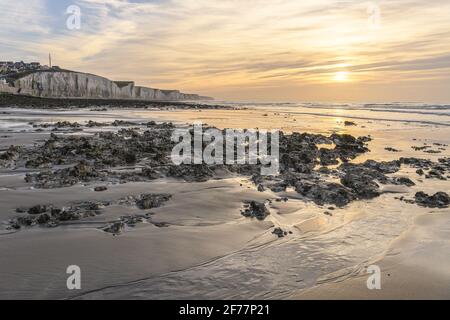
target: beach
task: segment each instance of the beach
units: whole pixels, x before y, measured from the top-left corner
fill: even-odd
[[[162,104],[143,107],[96,105],[79,107],[5,106],[0,107],[0,151],[12,155],[4,158],[0,172],[0,299],[388,299],[450,299],[450,237],[448,204],[430,197],[438,192],[449,194],[450,106],[396,103],[390,104],[264,103],[205,102],[192,105]],[[162,156],[171,151],[167,139],[173,129],[190,127],[195,121],[216,128],[281,130],[287,151],[302,147],[303,154],[286,153],[286,170],[278,181],[261,177],[250,168],[230,167],[173,168]],[[75,264],[81,268],[81,290],[68,290],[66,268]],[[381,268],[381,290],[367,289],[367,266],[376,265]],[[119,153],[128,143],[133,150],[143,149],[131,155]],[[314,159],[300,168],[298,164],[310,155],[312,149]],[[158,147],[145,144],[145,131]],[[115,145],[118,153],[111,155],[105,151]],[[47,150],[55,150],[55,158],[47,159]],[[343,188],[337,196],[333,188]]]

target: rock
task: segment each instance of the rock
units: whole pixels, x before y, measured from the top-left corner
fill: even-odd
[[[27,226],[31,226],[36,224],[36,220],[35,217],[27,216],[21,216],[16,218],[15,223],[17,223],[19,225]]]
[[[35,215],[43,213],[47,211],[47,206],[43,205],[37,205],[28,209],[28,214]]]
[[[21,216],[12,221],[18,225],[31,226],[36,224],[45,225],[49,227],[54,227],[58,225],[63,221],[72,221],[94,216],[101,213],[99,210],[103,204],[101,203],[87,201],[72,205],[63,209],[52,206],[37,205],[27,210],[29,214],[28,216]]]
[[[11,145],[7,150],[6,152],[0,154],[0,168],[9,168],[14,167],[20,155],[20,152],[21,148],[16,146]]]
[[[95,187],[94,190],[94,191],[98,192],[102,192],[107,190],[108,188],[105,186],[97,186],[99,187]]]
[[[327,167],[320,167],[318,170],[319,173],[326,174],[326,175],[331,174],[332,171]]]
[[[103,227],[103,231],[108,232],[106,233],[111,233],[115,235],[120,234],[123,230],[125,228],[125,224],[121,221],[117,221],[108,226],[104,228]]]
[[[446,178],[442,175],[440,171],[433,169],[426,174],[426,178],[428,179],[435,178],[441,180],[446,180]]]
[[[57,208],[51,208],[51,212],[50,210],[51,216],[55,217],[59,216],[59,215],[62,211],[61,209]]]
[[[274,229],[272,233],[272,234],[276,234],[275,235],[279,237],[277,238],[283,238],[286,234],[287,236],[287,232],[284,231],[280,228],[278,227]]]
[[[241,214],[246,217],[250,217],[255,218],[261,221],[265,219],[270,213],[270,212],[267,208],[264,203],[253,201],[252,201],[248,204],[248,208],[245,209]]]
[[[357,124],[355,122],[349,121],[345,121],[344,124],[346,126],[356,126]]]
[[[142,194],[138,200],[137,199],[136,204],[140,209],[144,210],[147,209],[157,208],[159,207],[171,199],[172,195],[168,194]]]
[[[40,224],[45,224],[50,221],[50,215],[49,215],[45,213],[43,214],[42,214],[37,218],[37,222]]]
[[[65,210],[55,217],[60,221],[73,221],[78,220],[82,217],[81,216],[78,212],[69,211],[65,211]]]
[[[99,127],[105,126],[109,125],[105,123],[100,123],[95,121],[89,120],[86,125],[86,127],[90,127],[88,128],[95,127]]]
[[[145,219],[150,219],[145,215],[133,215],[129,216],[124,216],[120,218],[122,222],[124,222],[127,226],[134,227],[136,224],[144,222]]]
[[[352,201],[356,199],[356,195],[349,189],[339,184],[335,183],[331,183],[325,182],[315,183],[308,181],[299,181],[295,186],[296,191],[302,195],[312,200],[319,205],[329,204],[333,204],[339,207],[343,207]]]
[[[166,228],[170,226],[170,224],[165,222],[152,222],[152,224],[159,228]]]
[[[399,161],[391,161],[387,162],[385,161],[379,162],[372,160],[368,160],[362,164],[364,167],[376,170],[381,173],[386,174],[390,174],[398,172],[400,170],[401,162]]]
[[[160,172],[159,174],[156,170],[147,167],[142,169],[142,176],[143,176],[151,180],[153,180],[157,179],[161,177]]]
[[[115,120],[111,125],[116,127],[121,126],[133,126],[137,124],[129,121],[119,120]]]
[[[447,193],[443,192],[439,192],[431,196],[423,192],[417,192],[415,195],[415,200],[418,205],[431,208],[445,208],[449,207],[450,199]]]
[[[19,230],[21,228],[20,224],[16,221],[11,221],[9,225],[9,227],[7,227],[7,230],[13,229],[15,230]]]
[[[376,180],[382,184],[386,184],[393,181],[385,174],[394,173],[400,170],[400,164],[398,161],[386,162],[378,162],[371,160],[369,160],[362,164],[355,164],[347,163],[340,166],[339,169],[347,175],[340,181],[345,185],[351,188],[363,198],[369,198],[377,196],[378,192],[378,187],[374,180]],[[369,185],[364,186],[364,182]],[[364,189],[360,189],[361,186]]]
[[[204,164],[199,165],[187,165],[173,166],[169,167],[167,172],[167,176],[172,177],[176,177],[181,178],[189,182],[202,182],[207,181],[214,176],[214,172],[212,171],[210,167]]]
[[[52,228],[59,226],[59,222],[58,221],[50,220],[46,225],[47,227]]]
[[[424,171],[422,169],[418,169],[417,171],[416,169],[416,173],[421,176],[424,175]]]
[[[400,163],[412,166],[418,168],[422,168],[431,166],[433,164],[432,161],[424,159],[420,159],[411,157],[407,158],[402,157],[399,159]]]
[[[379,188],[378,184],[376,183],[371,175],[366,175],[362,174],[360,175],[348,173],[341,179],[341,183],[345,186],[353,190],[357,196],[361,199],[371,199],[380,195]]]
[[[136,163],[137,159],[136,155],[134,153],[130,152],[125,152],[123,156],[125,163],[129,164],[133,164]]]
[[[404,185],[410,187],[415,185],[415,183],[410,179],[406,177],[399,177],[394,179],[394,183],[400,185]]]
[[[346,134],[339,135],[335,133],[331,135],[330,139],[335,143],[336,147],[335,149],[343,156],[355,156],[360,153],[364,153],[369,150],[365,147],[365,142],[367,142],[369,138],[367,137],[362,137],[356,138],[350,135]]]
[[[334,165],[336,165],[340,162],[336,159],[339,157],[339,153],[334,150],[327,149],[325,148],[321,148],[319,151],[320,164],[323,166]]]
[[[287,183],[283,182],[279,182],[271,185],[269,187],[271,191],[276,193],[281,192],[282,192],[286,191],[287,185],[288,187]]]

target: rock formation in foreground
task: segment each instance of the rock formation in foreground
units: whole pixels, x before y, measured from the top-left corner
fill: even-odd
[[[212,98],[200,96],[196,94],[186,94],[176,90],[164,90],[135,86],[134,82],[130,81],[113,81],[106,78],[95,75],[85,73],[62,70],[60,71],[42,71],[27,73],[17,76],[13,79],[9,79],[7,84],[0,84],[0,92],[3,92],[49,98],[76,98],[99,99],[121,99],[152,100],[174,101],[187,100],[212,100]]]

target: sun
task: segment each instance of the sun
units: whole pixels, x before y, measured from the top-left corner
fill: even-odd
[[[349,73],[345,71],[339,71],[341,72],[336,72],[334,75],[334,81],[339,82],[343,82],[348,81]]]

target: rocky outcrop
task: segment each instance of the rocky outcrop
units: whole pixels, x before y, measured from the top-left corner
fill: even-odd
[[[186,94],[176,90],[164,90],[135,86],[135,83],[131,81],[112,81],[106,78],[95,75],[84,73],[68,71],[41,71],[25,75],[13,81],[8,89],[9,93],[23,94],[47,98],[77,98],[100,99],[116,99],[149,100],[175,101],[186,100],[212,100],[208,97],[203,97],[196,94]]]

